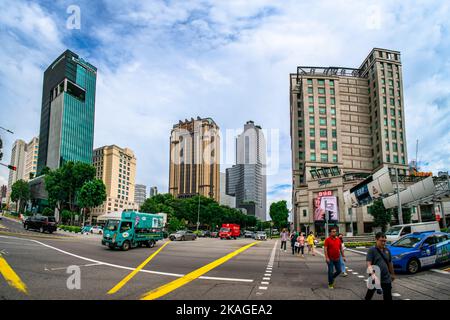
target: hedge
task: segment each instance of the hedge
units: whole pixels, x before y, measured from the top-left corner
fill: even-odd
[[[75,226],[70,226],[62,225],[57,226],[61,229],[66,231],[78,233],[81,232],[81,227]]]

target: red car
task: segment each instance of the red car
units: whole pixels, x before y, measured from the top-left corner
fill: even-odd
[[[236,224],[222,224],[222,227],[219,232],[219,236],[221,240],[224,239],[232,239],[230,238],[237,239],[240,235],[240,226]]]

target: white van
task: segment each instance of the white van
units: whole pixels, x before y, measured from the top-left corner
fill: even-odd
[[[408,234],[416,232],[439,231],[440,231],[440,227],[438,221],[434,221],[430,222],[425,222],[419,223],[407,224],[392,226],[386,233],[387,243],[391,243],[397,241],[402,237]]]

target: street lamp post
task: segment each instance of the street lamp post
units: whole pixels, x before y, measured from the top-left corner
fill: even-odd
[[[397,194],[398,208],[398,220],[400,225],[404,224],[403,223],[402,209],[400,197],[399,188],[398,171],[397,167],[396,169],[395,167],[396,181]]]
[[[200,193],[198,193],[198,210],[197,225],[197,235],[198,233],[200,222],[199,222],[200,206]]]

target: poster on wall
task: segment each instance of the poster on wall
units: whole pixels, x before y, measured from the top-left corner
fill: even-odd
[[[325,210],[331,212],[331,217],[330,221],[338,221],[339,219],[338,212],[337,197],[333,196],[322,196],[316,198],[314,204],[314,220],[317,221],[325,221]]]

